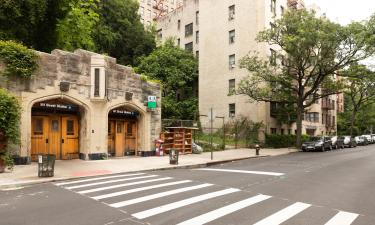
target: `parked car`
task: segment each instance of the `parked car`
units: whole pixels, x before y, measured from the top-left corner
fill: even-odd
[[[356,135],[355,140],[358,146],[359,145],[368,145],[368,143],[367,138],[366,138],[362,136],[357,136]]]
[[[372,140],[371,135],[362,135],[362,138],[363,136],[366,140],[367,138],[367,144],[372,144]]]
[[[350,136],[344,136],[339,138],[343,140],[343,145],[344,147],[348,147],[350,148],[355,147],[357,146],[357,142],[356,139]]]
[[[332,136],[331,139],[333,148],[337,149],[342,148],[344,148],[344,138],[336,136]]]
[[[324,151],[330,149],[328,150],[332,150],[332,142],[330,137],[311,137],[309,141],[303,143],[302,146],[302,151],[312,151],[317,150]]]

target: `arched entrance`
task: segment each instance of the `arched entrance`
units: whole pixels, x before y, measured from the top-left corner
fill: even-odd
[[[109,111],[108,116],[108,154],[111,156],[115,156],[117,157],[129,155],[136,155],[138,151],[138,136],[139,121],[140,113],[136,110],[126,106],[122,106],[116,108]]]
[[[53,99],[35,103],[32,107],[31,124],[31,156],[32,160],[36,160],[36,156],[39,154],[52,154],[56,155],[56,159],[74,159],[79,158],[79,142],[80,116],[82,111],[78,105],[64,99]]]

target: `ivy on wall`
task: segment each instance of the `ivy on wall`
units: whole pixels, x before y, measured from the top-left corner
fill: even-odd
[[[19,143],[19,137],[20,133],[19,131],[20,121],[21,107],[17,98],[9,93],[5,90],[0,88],[0,132],[2,132],[8,140],[9,141],[15,143]]]
[[[37,59],[38,61],[38,55],[32,50],[14,41],[4,41],[0,40],[0,61],[3,61],[6,65],[6,69],[1,73],[6,76],[10,76],[13,75],[25,78],[30,78],[38,67]]]

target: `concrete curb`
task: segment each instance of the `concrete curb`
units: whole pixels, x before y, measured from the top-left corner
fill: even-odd
[[[266,155],[254,156],[244,157],[232,159],[227,159],[218,161],[202,163],[198,164],[185,165],[169,167],[164,167],[149,169],[130,171],[116,172],[108,174],[99,175],[85,176],[72,177],[50,178],[46,178],[46,180],[37,180],[21,182],[16,182],[18,183],[0,185],[0,191],[5,191],[8,189],[13,189],[20,188],[31,185],[47,183],[54,182],[62,181],[66,181],[84,178],[87,177],[92,177],[110,175],[123,173],[138,172],[156,171],[176,169],[190,169],[201,168],[219,164],[227,163],[232,162],[249,159],[256,158],[261,158],[272,157],[294,153],[295,152],[289,152],[287,153],[282,154],[271,156],[273,155]]]

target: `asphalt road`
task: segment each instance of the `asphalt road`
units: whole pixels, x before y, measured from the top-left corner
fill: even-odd
[[[370,146],[324,152],[300,152],[282,156],[244,160],[198,169],[180,169],[138,173],[119,174],[55,183],[35,185],[16,190],[0,191],[0,225],[85,225],[156,224],[217,224],[221,225],[240,224],[273,225],[279,224],[298,225],[375,225],[375,144]]]

